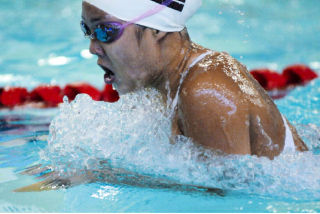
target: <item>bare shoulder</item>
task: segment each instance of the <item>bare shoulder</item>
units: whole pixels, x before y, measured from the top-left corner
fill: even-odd
[[[243,101],[243,92],[239,91],[238,85],[232,84],[232,79],[226,78],[226,74],[223,71],[223,65],[218,58],[221,54],[215,53],[208,56],[191,69],[182,86],[180,94],[179,112],[180,124],[183,134],[194,139],[196,142],[208,147],[228,153],[243,154],[251,154],[248,118],[248,103]]]
[[[195,101],[200,104],[206,105],[209,100],[216,105],[222,105],[231,107],[231,103],[235,104],[238,107],[242,106],[248,108],[248,103],[251,102],[261,106],[264,104],[257,86],[252,77],[248,73],[246,67],[226,53],[215,52],[208,56],[191,69],[182,86],[180,97],[182,102]],[[205,102],[199,102],[203,100]]]
[[[283,123],[279,111],[271,99],[266,93],[247,71],[246,67],[226,53],[214,53],[203,60],[191,69],[181,88],[180,96],[179,115],[182,132],[204,145],[229,153],[242,154],[252,154],[273,157],[279,154],[283,147],[284,131]]]

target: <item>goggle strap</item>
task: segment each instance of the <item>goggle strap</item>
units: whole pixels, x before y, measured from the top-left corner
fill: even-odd
[[[143,19],[151,16],[161,11],[169,5],[170,5],[170,3],[174,0],[165,0],[162,4],[157,6],[152,9],[151,9],[145,13],[130,21],[125,23],[123,26],[123,28],[127,27],[129,25],[134,24],[139,21]]]

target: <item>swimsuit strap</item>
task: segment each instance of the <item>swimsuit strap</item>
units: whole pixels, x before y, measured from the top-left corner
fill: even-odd
[[[285,140],[284,144],[285,143],[283,151],[286,151],[291,150],[295,151],[295,147],[292,133],[288,125],[287,121],[283,115],[281,115],[283,119],[286,131],[285,132]]]
[[[181,86],[185,78],[189,72],[192,67],[203,59],[207,56],[215,52],[211,51],[208,51],[200,55],[195,59],[193,61],[186,70],[186,71],[182,73],[179,84],[176,94],[170,106],[171,112],[170,112],[171,114],[169,115],[173,116],[173,114],[176,108],[178,101],[179,94]]]

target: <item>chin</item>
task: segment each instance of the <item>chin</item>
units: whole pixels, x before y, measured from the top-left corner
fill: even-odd
[[[115,84],[115,86],[114,86],[116,90],[117,90],[120,95],[124,95],[129,93],[133,93],[143,88],[144,87],[128,87],[128,85],[123,86],[123,88],[120,84],[120,86]]]
[[[125,85],[119,85],[115,83],[114,86],[114,87],[117,91],[119,94],[120,95],[124,95],[128,93],[135,91],[131,89]]]

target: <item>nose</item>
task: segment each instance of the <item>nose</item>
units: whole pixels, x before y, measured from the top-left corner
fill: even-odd
[[[104,54],[104,50],[103,49],[99,43],[96,39],[90,39],[90,45],[89,49],[90,53],[98,56],[102,56]]]

